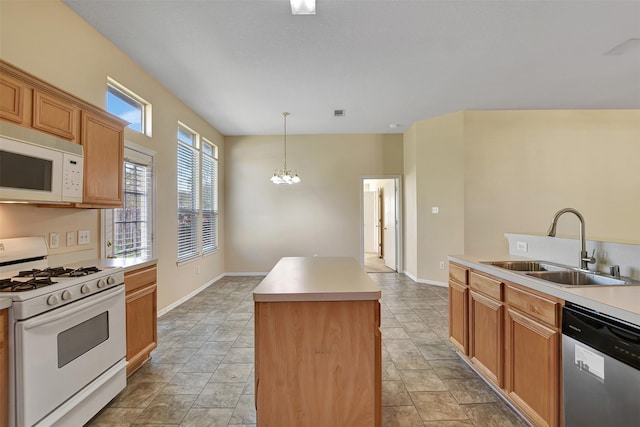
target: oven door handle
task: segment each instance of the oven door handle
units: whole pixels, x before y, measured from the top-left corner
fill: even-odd
[[[94,296],[89,303],[77,304],[71,304],[67,306],[36,317],[23,322],[23,329],[27,330],[36,327],[62,319],[74,314],[88,309],[104,302],[110,299],[116,298],[125,292],[124,286],[119,285],[114,288],[112,288]]]

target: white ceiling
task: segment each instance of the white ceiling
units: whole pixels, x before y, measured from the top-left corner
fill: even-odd
[[[352,133],[402,133],[415,121],[467,109],[640,109],[640,42],[621,55],[605,54],[628,39],[640,39],[640,1],[593,0],[517,1],[489,1],[317,0],[316,16],[291,16],[288,0],[120,0],[64,0],[64,2],[224,135],[281,134],[283,111],[292,112],[287,122],[288,134]],[[346,109],[345,117],[333,117],[333,109]],[[401,126],[390,129],[391,122]]]

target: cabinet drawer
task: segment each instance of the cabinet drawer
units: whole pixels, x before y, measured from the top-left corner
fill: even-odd
[[[468,270],[456,264],[450,263],[449,266],[449,277],[454,280],[462,284],[467,284],[467,274]]]
[[[469,284],[470,288],[480,293],[495,299],[499,301],[503,300],[502,282],[493,278],[488,277],[474,272],[470,272],[469,277]]]
[[[125,274],[125,289],[127,293],[135,290],[150,284],[156,283],[157,272],[157,268],[154,264],[153,266],[151,266],[132,271]]]
[[[558,327],[560,320],[560,303],[553,301],[508,285],[507,294],[507,302],[509,306],[517,309],[527,315],[553,326]]]

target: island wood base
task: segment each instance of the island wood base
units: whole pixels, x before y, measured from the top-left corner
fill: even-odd
[[[379,301],[332,301],[328,302],[255,302],[256,332],[256,401],[258,425],[262,427],[273,426],[359,426],[368,427],[381,425],[381,338],[379,330]]]
[[[255,397],[258,427],[381,427],[381,376],[380,289],[352,258],[283,258],[254,291],[255,311]]]

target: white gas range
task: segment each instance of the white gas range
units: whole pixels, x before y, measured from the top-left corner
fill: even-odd
[[[9,313],[9,396],[10,400],[8,425],[14,427],[83,425],[126,386],[126,341],[124,283],[124,270],[118,267],[75,266],[71,267],[49,267],[47,246],[42,236],[0,240],[0,297],[11,298],[12,302]]]

